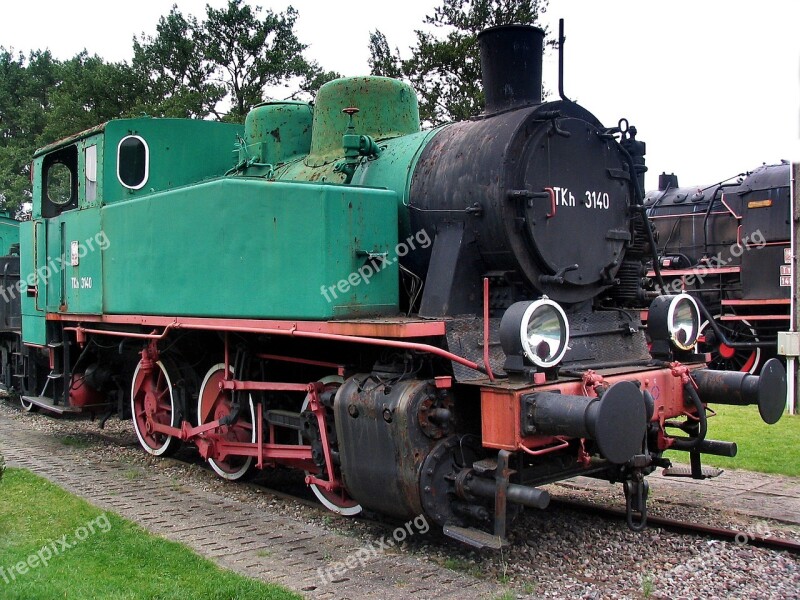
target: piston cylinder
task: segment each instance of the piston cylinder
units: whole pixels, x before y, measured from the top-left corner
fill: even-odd
[[[339,388],[334,403],[336,430],[340,448],[341,472],[348,493],[364,507],[401,518],[417,515],[423,512],[420,496],[419,475],[422,463],[439,438],[436,424],[429,425],[425,417],[434,409],[437,416],[444,416],[443,412],[436,410],[440,393],[430,381],[408,379],[388,386],[368,374],[357,374],[349,379]]]

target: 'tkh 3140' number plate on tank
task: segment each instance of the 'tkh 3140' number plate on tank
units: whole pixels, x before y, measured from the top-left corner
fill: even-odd
[[[594,191],[587,190],[583,192],[583,197],[581,204],[587,208],[610,209],[610,197],[608,192]],[[569,188],[563,187],[553,187],[557,206],[563,206],[572,207],[576,206],[576,199],[573,193],[569,191]]]
[[[91,289],[93,286],[93,281],[92,277],[71,277],[72,289]]]

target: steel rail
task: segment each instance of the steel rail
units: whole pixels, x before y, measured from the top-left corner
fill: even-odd
[[[648,513],[647,526],[655,526],[678,533],[687,533],[705,535],[718,539],[733,541],[742,546],[750,545],[800,554],[800,540],[783,538],[744,531],[718,527],[698,523],[681,521],[664,517],[654,516]],[[626,519],[626,514],[624,510],[584,502],[552,497],[550,506],[561,506],[583,512],[620,519]]]

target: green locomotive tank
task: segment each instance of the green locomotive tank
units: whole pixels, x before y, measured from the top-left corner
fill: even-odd
[[[137,314],[318,319],[396,312],[398,303],[397,265],[386,260],[365,285],[355,285],[349,277],[370,263],[388,256],[397,241],[396,198],[392,191],[352,186],[267,182],[257,177],[225,177],[234,164],[234,143],[243,131],[240,126],[211,122],[145,118],[113,121],[42,150],[34,157],[34,169],[44,174],[34,184],[33,220],[23,225],[23,245],[36,251],[26,253],[22,272],[36,274],[25,283],[29,290],[23,297],[26,342],[46,344],[45,314]],[[269,145],[259,160],[293,157],[303,148]]]
[[[397,193],[399,227],[399,237],[401,241],[411,235],[408,213],[409,194],[411,179],[420,151],[440,129],[421,131],[417,95],[408,84],[391,78],[372,76],[339,79],[326,84],[320,89],[312,107],[293,102],[273,102],[255,107],[248,116],[245,126],[244,139],[240,146],[239,161],[234,171],[241,176],[262,176],[272,180],[334,183],[385,188]],[[289,139],[295,145],[289,152],[284,148]]]

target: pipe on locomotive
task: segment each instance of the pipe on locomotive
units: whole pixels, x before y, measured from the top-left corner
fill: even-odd
[[[700,311],[719,342],[731,348],[773,347],[775,342],[765,341],[734,342],[727,337],[715,318],[708,310],[702,301],[696,297],[696,302]]]
[[[569,102],[570,100],[565,96],[563,83],[564,77],[564,45],[565,41],[564,28],[564,20],[562,17],[559,21],[559,39],[558,43],[559,51],[558,82],[559,95],[562,100]]]

